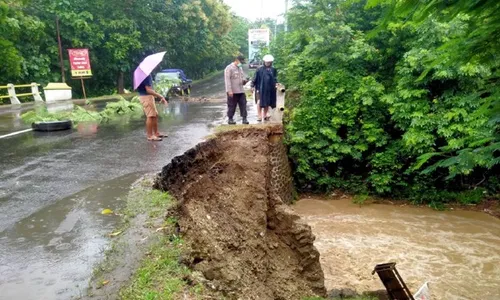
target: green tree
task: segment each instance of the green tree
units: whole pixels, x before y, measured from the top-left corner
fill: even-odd
[[[43,78],[50,77],[50,69],[49,65],[51,48],[47,49],[47,37],[44,32],[45,24],[35,16],[25,14],[26,7],[24,1],[0,1],[0,83],[25,83],[35,81],[41,81]]]
[[[444,168],[448,170],[448,177],[452,178],[458,175],[468,175],[474,172],[490,172],[498,169],[500,148],[500,91],[498,87],[500,63],[497,58],[500,41],[500,3],[496,1],[457,0],[444,2],[432,0],[424,5],[420,1],[406,0],[399,3],[386,3],[386,1],[370,1],[367,6],[385,5],[388,13],[381,26],[385,27],[401,18],[410,18],[420,28],[427,30],[420,42],[434,40],[436,35],[440,40],[434,43],[434,51],[420,55],[416,60],[422,60],[422,64],[412,71],[421,73],[412,80],[422,86],[431,84],[434,88],[434,92],[445,92],[435,84],[443,85],[448,84],[449,88],[446,92],[454,92],[454,98],[448,102],[444,121],[439,122],[441,130],[446,136],[445,143],[431,145],[426,154],[420,156],[417,170],[425,165],[429,166],[423,173],[432,173]],[[437,34],[428,34],[434,31],[441,31]],[[442,123],[448,123],[444,129]]]
[[[80,95],[80,83],[70,79],[67,49],[83,47],[89,49],[93,73],[93,77],[85,82],[91,95],[108,94],[131,87],[132,72],[144,57],[155,52],[167,51],[163,67],[183,68],[193,79],[200,78],[213,71],[222,69],[243,44],[241,41],[248,35],[240,30],[229,34],[231,29],[241,25],[243,21],[231,18],[228,7],[219,0],[161,0],[141,1],[95,0],[90,1],[76,0],[29,0],[25,2],[6,0],[1,0],[0,5],[0,61],[1,77],[2,82],[28,82],[35,81],[43,83],[60,79],[60,73],[55,22],[57,16],[59,19],[66,76],[75,93]]]
[[[232,17],[233,21],[231,29],[229,33],[231,40],[235,42],[238,46],[241,53],[245,55],[247,54],[249,49],[248,46],[248,31],[250,28],[250,22],[244,18],[234,15]]]
[[[300,186],[322,190],[335,188],[430,201],[459,199],[460,191],[476,188],[480,184],[494,193],[498,169],[498,61],[493,59],[497,41],[492,42],[490,47],[484,36],[478,37],[478,32],[498,34],[494,13],[499,5],[490,1],[476,1],[470,10],[464,1],[453,1],[457,6],[449,5],[443,10],[432,1],[429,7],[411,6],[417,1],[362,1],[319,0],[308,2],[298,1],[289,14],[291,32],[279,35],[272,47],[282,79],[288,86],[287,139]],[[459,51],[470,42],[472,46],[466,53]],[[481,23],[477,18],[491,18]],[[423,173],[418,169],[427,166]],[[411,14],[406,10],[411,7]]]

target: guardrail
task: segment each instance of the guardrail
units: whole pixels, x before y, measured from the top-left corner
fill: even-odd
[[[35,102],[43,102],[43,100],[39,91],[39,88],[37,88],[41,85],[36,83],[33,83],[29,84],[22,84],[20,85],[8,84],[5,86],[0,86],[0,90],[5,89],[7,89],[8,93],[8,95],[0,95],[0,99],[3,99],[10,98],[11,104],[21,104],[21,103],[18,98],[19,97],[24,97],[31,96],[33,97]],[[31,89],[31,93],[26,93],[16,94],[16,88],[27,88],[30,87]]]

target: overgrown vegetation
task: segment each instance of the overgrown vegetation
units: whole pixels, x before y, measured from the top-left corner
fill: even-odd
[[[297,182],[300,188],[319,191],[341,189],[363,195],[370,194],[410,199],[419,203],[440,203],[454,201],[466,204],[477,203],[484,195],[495,196],[499,191],[500,133],[500,103],[498,46],[500,28],[499,1],[460,0],[446,1],[429,0],[425,2],[414,0],[396,1],[374,0],[322,0],[318,1],[298,1],[289,14],[290,32],[279,36],[272,48],[280,74],[280,80],[286,84],[293,101],[287,101],[289,110],[286,117],[287,142],[290,146],[290,155],[294,162]]]

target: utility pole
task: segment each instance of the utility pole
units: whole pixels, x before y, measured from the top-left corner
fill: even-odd
[[[274,31],[274,35],[273,39],[276,39],[277,33],[277,24],[278,20],[276,17],[275,22]]]
[[[264,0],[261,0],[261,20],[265,19],[264,18],[264,4],[263,6]]]
[[[65,71],[63,61],[62,47],[60,35],[59,20],[59,19],[56,15],[56,27],[58,43],[59,53],[60,66],[61,70],[62,82],[65,83]]]
[[[288,4],[288,0],[285,0],[285,7],[284,24],[284,31],[287,32],[288,32],[288,24],[287,20]]]

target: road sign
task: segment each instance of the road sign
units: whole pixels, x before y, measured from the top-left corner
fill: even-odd
[[[249,60],[253,60],[255,56],[259,51],[261,47],[265,46],[269,46],[270,38],[270,30],[267,28],[263,28],[259,29],[249,29],[248,33],[249,51]]]
[[[82,78],[83,77],[88,77],[92,76],[92,72],[90,62],[88,49],[68,49],[71,68],[72,77]]]

